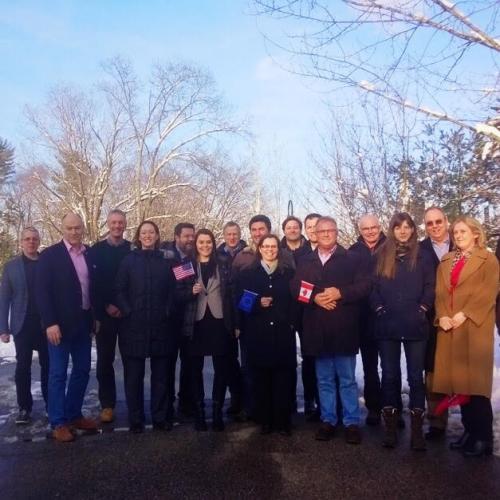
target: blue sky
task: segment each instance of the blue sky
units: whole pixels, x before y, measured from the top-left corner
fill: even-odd
[[[322,110],[320,96],[313,92],[298,78],[283,71],[272,61],[260,31],[264,20],[250,14],[251,4],[246,0],[201,0],[197,1],[151,0],[144,2],[121,0],[29,1],[4,2],[0,11],[0,54],[3,70],[0,76],[0,92],[1,106],[0,135],[19,148],[27,129],[22,109],[27,104],[35,105],[42,102],[48,90],[59,82],[89,86],[100,79],[100,61],[119,54],[130,59],[139,73],[146,77],[152,61],[177,60],[192,62],[210,70],[237,117],[250,117],[252,131],[255,135],[259,161],[269,150],[279,149],[281,161],[289,167],[303,169],[314,134],[314,125]]]

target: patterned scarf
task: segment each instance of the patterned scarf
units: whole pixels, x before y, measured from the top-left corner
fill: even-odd
[[[460,275],[468,259],[470,258],[471,252],[463,252],[457,248],[455,252],[450,275],[450,286],[449,290],[451,303],[451,308],[453,311],[453,297],[454,291],[457,287]]]

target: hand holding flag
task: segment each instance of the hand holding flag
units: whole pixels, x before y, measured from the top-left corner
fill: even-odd
[[[251,312],[257,299],[258,295],[257,293],[250,291],[245,289],[241,298],[238,305],[238,308],[243,311],[249,313]]]
[[[298,300],[305,303],[309,303],[311,299],[312,294],[314,287],[314,285],[308,282],[302,280],[299,292]]]
[[[178,281],[195,275],[195,272],[191,261],[187,262],[179,265],[172,268],[175,278]]]

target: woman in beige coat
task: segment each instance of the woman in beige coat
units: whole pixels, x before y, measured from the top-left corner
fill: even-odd
[[[462,449],[465,456],[478,456],[492,454],[493,444],[491,394],[492,388],[495,311],[495,300],[498,288],[499,268],[496,257],[485,249],[485,233],[479,222],[471,217],[461,216],[453,224],[451,230],[456,250],[445,255],[438,267],[436,289],[436,323],[439,324],[432,391],[438,393],[463,395],[470,396],[470,402],[461,406],[462,420],[465,432],[460,439],[449,446],[453,449]]]

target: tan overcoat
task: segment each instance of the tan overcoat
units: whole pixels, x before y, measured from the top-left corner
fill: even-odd
[[[442,316],[452,317],[461,310],[467,318],[459,328],[446,332],[438,328],[434,373],[432,379],[432,392],[447,394],[481,395],[490,398],[492,389],[494,346],[495,302],[498,289],[499,267],[496,257],[485,249],[476,249],[462,269],[458,283],[453,294],[453,308],[449,291],[451,270],[454,256],[453,252],[446,254],[438,267],[436,285],[436,324]]]

